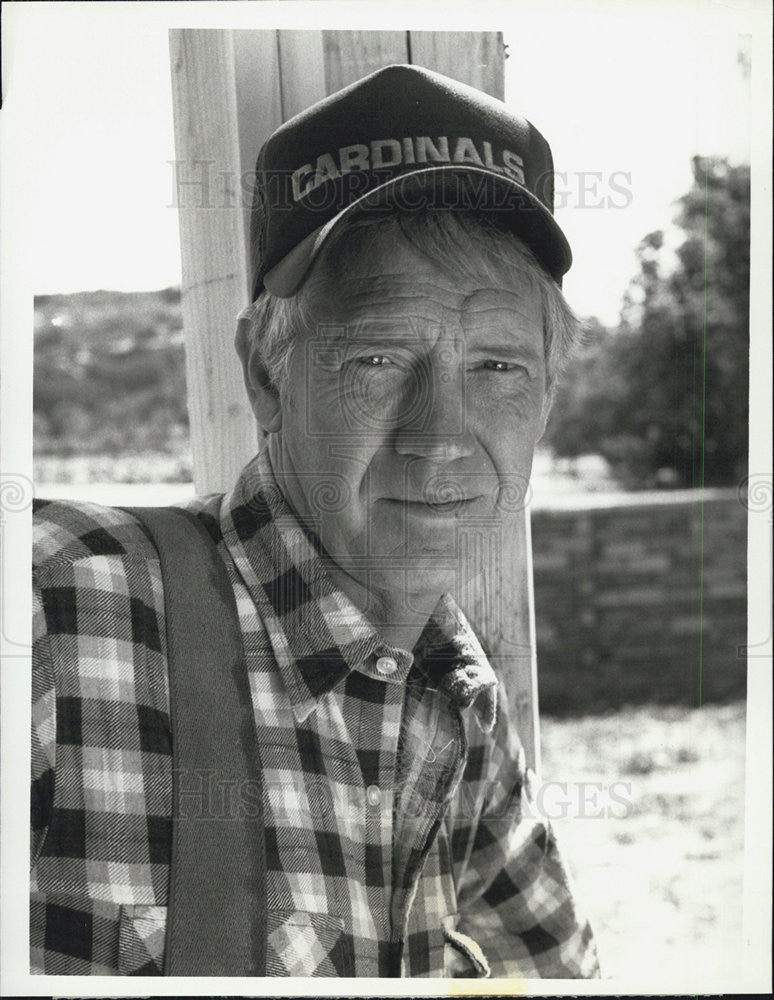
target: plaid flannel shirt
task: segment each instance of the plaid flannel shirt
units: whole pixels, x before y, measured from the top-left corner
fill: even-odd
[[[599,974],[593,935],[578,907],[550,823],[534,810],[524,754],[507,714],[507,700],[475,635],[449,595],[442,598],[413,652],[387,645],[324,569],[315,535],[301,528],[274,483],[266,452],[245,468],[233,492],[188,503],[215,539],[232,581],[244,643],[262,772],[266,831],[269,975],[591,977]],[[159,975],[163,970],[172,814],[171,752],[163,595],[158,554],[134,518],[123,511],[85,503],[39,502],[36,516],[34,577],[31,971],[39,973]]]

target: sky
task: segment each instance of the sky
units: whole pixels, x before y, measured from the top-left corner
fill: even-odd
[[[706,33],[677,18],[634,16],[627,5],[595,15],[596,7],[584,2],[561,12],[528,4],[499,17],[510,57],[506,60],[506,100],[540,129],[552,145],[557,176],[557,217],[574,248],[575,265],[565,280],[565,294],[578,311],[614,324],[626,285],[635,270],[634,247],[646,233],[669,225],[675,199],[691,185],[690,160],[695,153],[725,155],[737,162],[749,158],[749,84],[737,65],[737,52],[745,37],[708,23]],[[180,258],[173,185],[174,142],[166,25],[158,17],[148,18],[149,8],[178,8],[178,4],[65,4],[27,4],[44,12],[15,22],[4,71],[6,97],[28,122],[15,152],[23,162],[25,238],[31,242],[33,287],[36,294],[108,288],[123,290],[155,289],[181,283]],[[108,7],[124,8],[110,18]]]

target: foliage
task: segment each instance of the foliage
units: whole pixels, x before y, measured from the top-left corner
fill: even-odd
[[[149,451],[177,454],[187,449],[188,435],[185,383],[185,365],[179,289],[168,289],[157,292],[120,293],[107,291],[38,297],[35,302],[35,331],[34,428],[36,457],[51,455],[124,455]]]
[[[747,449],[750,179],[748,166],[731,166],[725,160],[695,157],[693,162],[694,186],[678,201],[674,234],[679,237],[671,267],[666,236],[660,230],[647,235],[637,248],[638,270],[626,294],[618,329],[608,330],[595,320],[590,321],[588,340],[567,380],[560,388],[545,439],[557,456],[573,457],[586,453],[601,453],[626,485],[644,487],[659,485],[726,485],[738,482],[745,473]]]

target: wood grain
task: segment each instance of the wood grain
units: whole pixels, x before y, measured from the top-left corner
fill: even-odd
[[[280,69],[283,120],[289,119],[318,101],[327,95],[323,33],[319,31],[283,30],[278,32],[279,65]]]
[[[264,141],[283,121],[279,64],[278,32],[271,30],[236,30],[231,32],[233,49],[237,135],[239,158],[240,184],[242,193],[245,242],[245,260],[249,257],[249,230],[255,167],[258,154]]]
[[[241,371],[233,346],[236,315],[246,302],[247,270],[242,203],[233,44],[230,32],[186,29],[170,31],[173,102],[178,182],[178,203],[183,279],[182,308],[186,340],[186,371],[196,492],[207,493],[229,489],[257,446],[257,434],[244,389]]]
[[[412,31],[409,35],[411,62],[429,68],[474,87],[502,100],[504,96],[504,60],[505,50],[502,34],[498,32]]]
[[[457,554],[460,580],[464,580],[472,567],[476,572],[467,583],[461,582],[453,591],[455,598],[473,626],[498,676],[503,678],[510,708],[510,715],[517,723],[517,731],[524,747],[528,763],[537,770],[539,763],[537,680],[535,645],[534,599],[531,560],[530,522],[528,508],[513,511],[505,522],[494,526],[470,524],[459,529]]]
[[[328,94],[333,93],[378,69],[391,64],[408,62],[407,32],[397,31],[329,31],[323,31],[326,87]]]

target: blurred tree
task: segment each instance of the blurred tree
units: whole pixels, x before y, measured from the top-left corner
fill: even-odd
[[[671,263],[663,231],[648,234],[637,248],[638,270],[626,293],[619,326],[612,332],[595,320],[589,321],[587,342],[559,391],[545,439],[557,456],[573,457],[585,453],[598,453],[608,460],[621,482],[631,487],[718,485],[734,484],[745,474],[747,449],[750,182],[748,165],[733,166],[721,158],[693,158],[694,186],[680,199],[674,221],[678,240]]]

